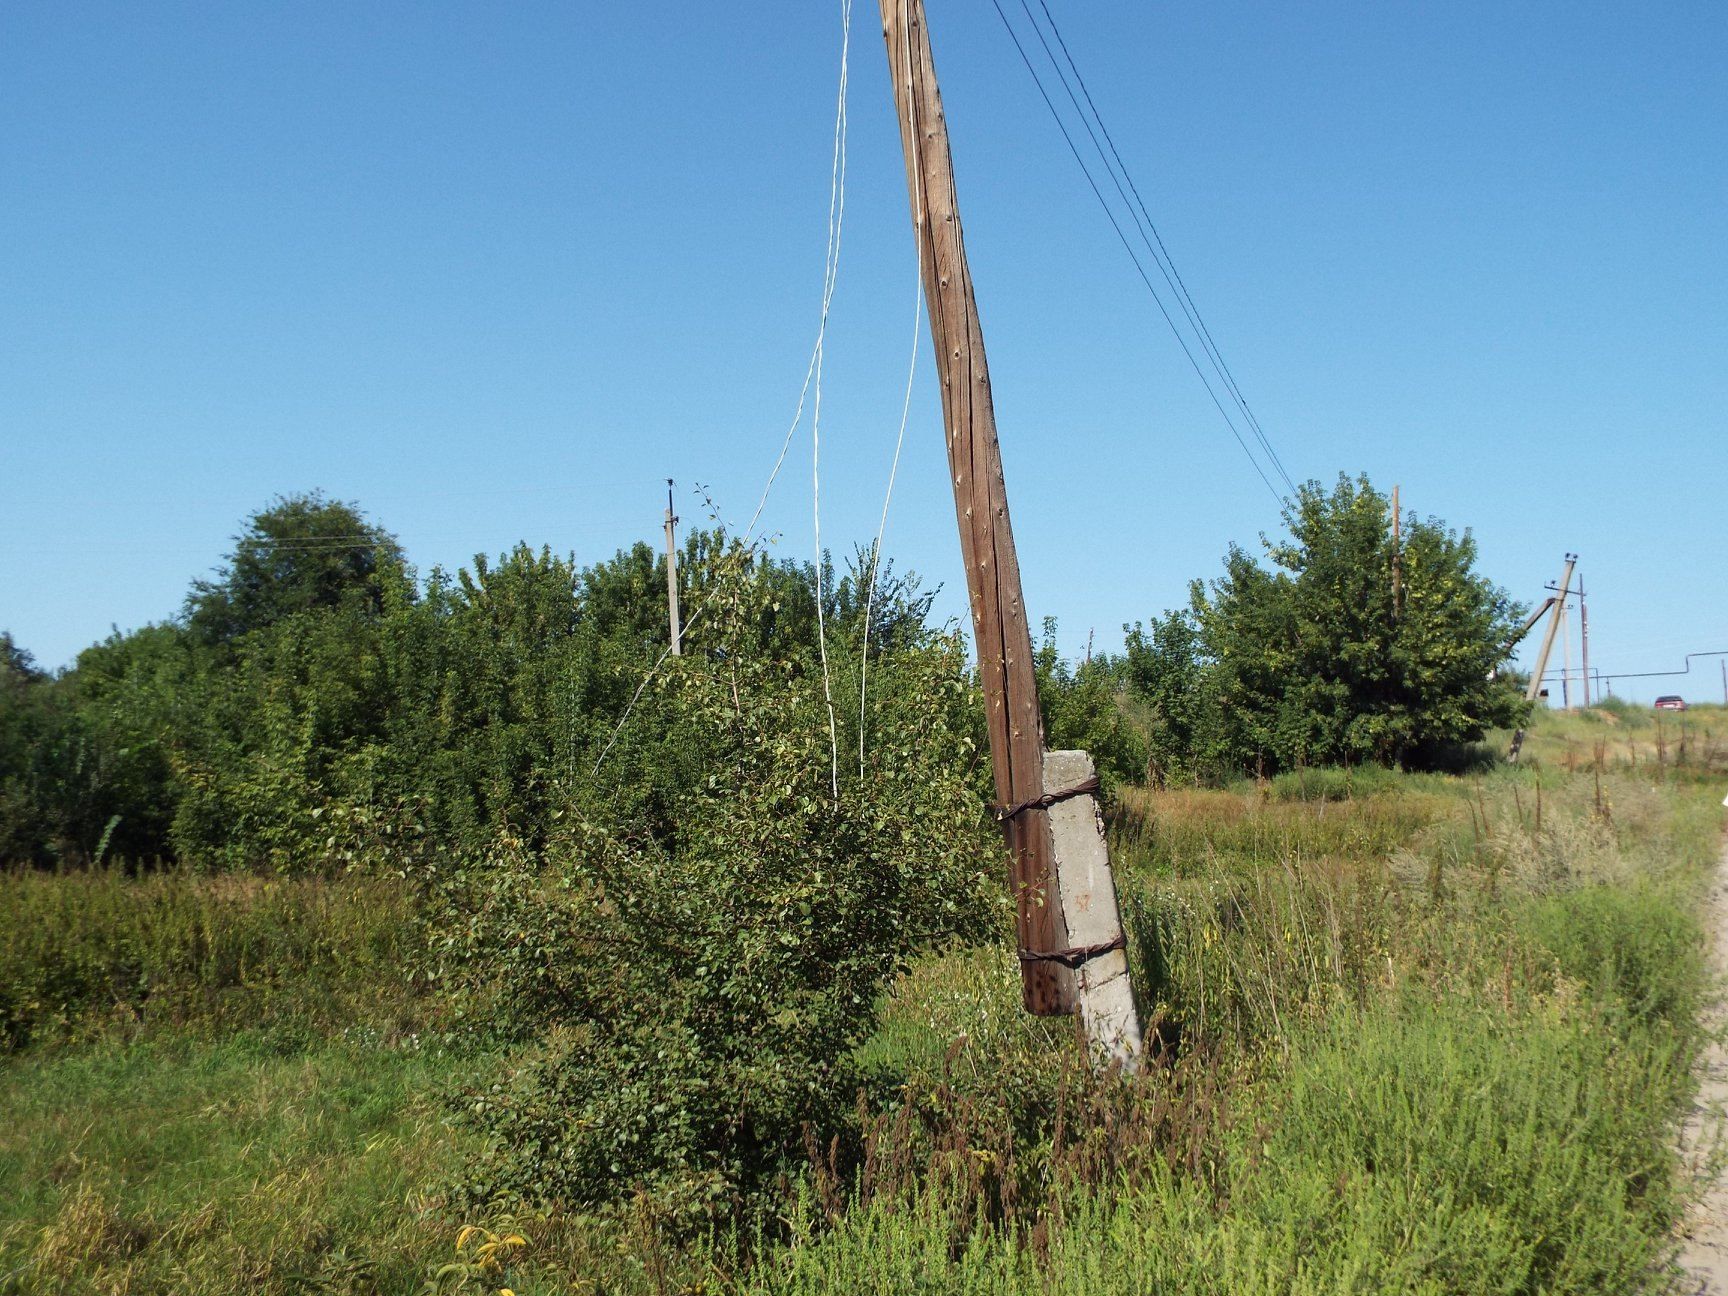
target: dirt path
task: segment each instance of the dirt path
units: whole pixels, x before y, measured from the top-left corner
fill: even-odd
[[[1728,1296],[1728,1173],[1718,1177],[1694,1212],[1680,1258],[1687,1276],[1679,1290],[1691,1296]],[[1681,1147],[1689,1165],[1700,1166],[1709,1155],[1717,1117],[1728,1107],[1728,1049],[1719,1037],[1709,1045],[1702,1062],[1699,1093],[1682,1133]],[[1728,851],[1724,852],[1709,892],[1709,921],[1713,933],[1712,966],[1720,987],[1728,983]],[[1706,1016],[1710,1028],[1719,1034],[1728,1018],[1728,1005],[1718,1000]]]

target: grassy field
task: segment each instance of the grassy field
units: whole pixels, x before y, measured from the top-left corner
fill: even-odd
[[[605,1219],[465,1206],[451,1191],[473,1137],[451,1118],[465,1088],[496,1072],[499,1055],[452,1043],[435,997],[403,976],[415,927],[406,895],[380,883],[242,883],[177,875],[6,876],[0,916],[0,1293],[416,1293],[445,1266],[442,1290],[518,1292],[1611,1292],[1664,1290],[1675,1222],[1688,1192],[1670,1137],[1688,1095],[1706,985],[1698,897],[1720,841],[1728,716],[1699,707],[1679,718],[1623,709],[1541,719],[1522,767],[1457,778],[1319,769],[1220,789],[1124,792],[1111,818],[1113,852],[1156,1061],[1133,1079],[1091,1074],[1066,1023],[1025,1019],[1008,945],[933,956],[901,980],[863,1057],[881,1078],[861,1117],[862,1157],[844,1165],[819,1148],[787,1184],[780,1216],[748,1236],[674,1237],[646,1202]],[[465,1223],[514,1239],[478,1265],[487,1234],[457,1240]]]

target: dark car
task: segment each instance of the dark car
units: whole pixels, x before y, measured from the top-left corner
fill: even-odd
[[[1687,704],[1683,698],[1677,695],[1666,695],[1656,698],[1654,705],[1656,710],[1684,711],[1688,709]]]

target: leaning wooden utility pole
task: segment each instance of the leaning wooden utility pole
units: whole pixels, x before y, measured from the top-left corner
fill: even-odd
[[[674,515],[673,500],[673,479],[667,479],[668,501],[664,524],[665,529],[668,611],[670,639],[670,655],[681,656],[681,620],[677,577],[675,528],[679,519]]]
[[[1540,648],[1526,693],[1526,701],[1532,705],[1539,700],[1542,680],[1558,629],[1565,615],[1566,599],[1577,558],[1576,554],[1568,553],[1559,591],[1551,601],[1552,607],[1551,617]],[[1514,734],[1508,758],[1510,762],[1517,763],[1525,735],[1525,731],[1521,726]]]
[[[942,390],[947,445],[1001,820],[1011,855],[1025,1007],[1040,1016],[1080,1011],[1094,1041],[1113,1057],[1131,1064],[1142,1039],[1129,988],[1125,944],[1096,808],[1097,777],[1085,753],[1054,753],[1047,773],[1029,625],[1011,528],[981,326],[963,242],[950,150],[922,0],[879,0],[902,138],[915,236]]]

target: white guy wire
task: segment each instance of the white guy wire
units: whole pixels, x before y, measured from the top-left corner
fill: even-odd
[[[924,231],[921,212],[921,162],[914,124],[912,96],[907,94],[908,137],[912,154],[913,198],[917,255],[910,357],[901,417],[877,535],[871,558],[865,602],[860,672],[859,753],[860,779],[865,775],[866,753],[868,655],[874,593],[882,559],[886,523],[907,427],[919,348],[922,313],[924,250]],[[909,85],[911,77],[911,42],[908,36],[906,71]]]
[[[842,0],[843,26],[841,60],[837,105],[827,252],[825,256],[824,283],[817,337],[801,387],[793,419],[744,534],[745,550],[753,550],[758,542],[754,533],[802,418],[813,380],[818,381],[827,325],[837,274],[839,248],[844,206],[844,147],[851,11],[851,0]],[[597,776],[646,688],[672,654],[668,644],[640,681],[594,764],[591,776]],[[715,592],[711,587],[682,627],[686,634],[700,620]],[[834,735],[832,704],[829,700],[833,781],[837,796],[837,739]],[[818,612],[821,616],[820,564],[818,560]]]
[[[831,182],[829,250],[823,310],[817,338],[812,421],[812,506],[815,555],[815,585],[819,651],[831,749],[831,790],[838,801],[838,767],[837,724],[832,695],[830,665],[826,647],[823,568],[820,514],[820,420],[825,329],[838,269],[845,195],[848,58],[852,0],[842,0],[843,36]]]

